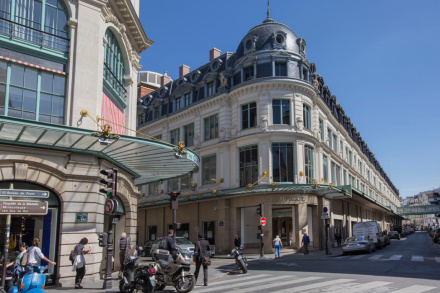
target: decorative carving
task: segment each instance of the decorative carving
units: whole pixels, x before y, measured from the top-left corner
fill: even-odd
[[[261,117],[262,125],[261,130],[266,131],[270,130],[269,129],[268,126],[269,122],[268,124],[268,120],[267,116],[262,115],[264,116]]]
[[[238,125],[234,124],[231,129],[231,133],[234,138],[237,133],[237,126]]]
[[[227,91],[229,89],[228,80],[224,72],[219,73],[220,85],[218,89],[218,92],[223,93]]]
[[[321,76],[319,74],[315,75],[315,77],[313,82],[313,86],[319,93],[319,83],[318,78]]]
[[[303,121],[302,117],[297,117],[296,120],[296,124],[299,130],[302,131],[304,127],[303,122]]]
[[[28,164],[24,163],[15,163],[15,180],[25,180],[27,176],[28,168]]]
[[[320,133],[321,133],[320,129],[315,127],[313,130],[314,135],[319,141]]]

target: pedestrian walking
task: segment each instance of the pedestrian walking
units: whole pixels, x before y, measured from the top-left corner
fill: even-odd
[[[198,274],[199,276],[200,267],[203,266],[204,282],[204,286],[208,286],[208,265],[204,264],[203,261],[203,257],[208,257],[209,259],[210,253],[210,246],[208,241],[204,239],[203,235],[199,233],[199,238],[198,242],[195,243],[195,251],[194,251],[196,262],[196,268],[194,274],[194,276],[197,283]]]
[[[170,256],[176,248],[175,249],[174,237],[173,239],[174,234],[174,230],[173,229],[169,229],[168,234],[169,235],[165,236],[166,242],[166,249],[170,252]]]
[[[72,271],[76,271],[75,282],[75,289],[82,289],[81,283],[83,278],[84,278],[86,272],[86,268],[85,266],[86,264],[84,255],[90,253],[92,249],[90,245],[89,246],[87,250],[85,246],[88,244],[88,239],[84,237],[80,241],[74,248],[75,252],[76,252],[76,256],[73,263],[72,270]]]
[[[241,245],[241,240],[239,236],[237,235],[235,235],[234,242],[234,246],[236,247],[240,247]]]
[[[341,247],[341,243],[342,237],[338,231],[335,235],[335,239],[337,243],[337,247]]]
[[[119,254],[120,267],[119,278],[122,279],[123,272],[124,266],[124,261],[127,254],[127,251],[132,251],[132,246],[131,239],[127,237],[125,232],[124,231],[121,235],[121,237],[118,242],[120,251]]]
[[[308,248],[309,242],[310,244],[310,239],[306,232],[305,232],[302,239],[301,243],[304,244],[304,255],[308,255],[309,253]]]
[[[280,258],[280,247],[283,247],[282,242],[279,236],[280,235],[276,235],[275,239],[273,239],[273,241],[275,252],[275,259]]]
[[[32,245],[32,246],[27,249],[28,257],[28,258],[26,266],[26,274],[31,274],[34,272],[34,268],[37,264],[38,263],[38,259],[43,260],[53,265],[56,265],[56,263],[51,261],[47,258],[44,255],[41,251],[40,247],[39,249],[40,242],[39,238],[34,238]]]

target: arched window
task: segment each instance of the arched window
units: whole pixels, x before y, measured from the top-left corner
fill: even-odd
[[[66,6],[62,0],[2,0],[0,3],[0,34],[4,34],[14,39],[18,39],[33,43],[42,47],[51,49],[67,53],[69,44],[68,27],[67,23],[69,16]]]
[[[104,69],[104,86],[115,98],[119,98],[125,101],[126,94],[125,83],[125,68],[121,49],[115,36],[111,30],[108,28],[105,35],[107,42],[105,46]]]

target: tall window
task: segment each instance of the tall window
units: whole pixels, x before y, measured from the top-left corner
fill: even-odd
[[[188,93],[183,95],[184,103],[184,107],[185,107],[191,104],[192,103],[191,98],[191,93]]]
[[[179,129],[175,129],[170,132],[170,143],[176,145],[177,145],[180,139],[180,129],[178,128]]]
[[[184,126],[184,142],[186,147],[192,146],[194,143],[194,123],[187,125]]]
[[[308,105],[304,104],[303,105],[303,111],[304,127],[307,129],[311,130],[311,116],[310,107]]]
[[[328,143],[328,145],[331,149],[332,147],[332,137],[333,139],[332,135],[332,132],[330,128],[327,128],[327,136],[329,140]]]
[[[126,96],[125,81],[125,68],[122,53],[116,37],[110,29],[107,29],[105,35],[107,42],[105,45],[104,58],[104,85],[115,98],[125,100]]]
[[[205,141],[219,137],[218,136],[218,115],[215,115],[204,119],[205,133]]]
[[[185,189],[190,188],[193,186],[193,176],[189,175],[187,176],[185,176],[181,178],[181,189]]]
[[[275,76],[287,76],[287,64],[285,63],[275,63]]]
[[[311,147],[307,145],[304,147],[305,153],[305,161],[304,159],[305,165],[305,174],[308,178],[307,179],[307,183],[313,183],[314,175],[314,149]]]
[[[336,165],[336,178],[335,185],[341,185],[341,177],[340,179],[341,173],[340,166],[338,165]]]
[[[181,109],[182,107],[183,109],[181,97],[177,98],[176,97],[174,104],[175,102],[175,110],[173,111],[177,111]]]
[[[352,159],[352,151],[349,151],[348,154],[348,162],[350,166],[352,166],[352,162],[353,164]]]
[[[37,70],[33,68],[15,65],[14,63],[0,61],[0,114],[2,115],[27,119],[57,124],[64,124],[65,86],[66,81],[64,76],[55,74],[41,70]]]
[[[153,108],[154,112],[154,119],[156,119],[160,117],[160,106],[157,106]]]
[[[342,155],[343,151],[343,142],[341,138],[339,141],[339,150],[341,153]]]
[[[20,39],[44,47],[67,53],[69,43],[67,22],[69,18],[68,13],[63,1],[59,0],[2,0],[0,3],[0,18],[0,33],[7,35],[13,39]],[[10,25],[9,21],[16,24]]]
[[[321,141],[324,141],[324,129],[323,122],[320,118],[319,120],[319,125],[320,133]]]
[[[209,83],[208,82],[206,86],[207,90],[207,96],[210,96],[214,94],[215,92],[215,88],[214,81],[213,81]]]
[[[272,101],[273,119],[273,124],[290,124],[290,102],[287,100],[274,100]]]
[[[337,152],[337,137],[334,133],[333,135],[332,144],[332,148],[335,153]]]
[[[323,155],[323,179],[328,182],[328,160],[327,156]]]
[[[347,172],[344,168],[343,173],[343,177],[344,183],[342,184],[349,184],[347,180]]]
[[[202,181],[203,185],[211,184],[215,184],[216,182],[216,155],[202,158],[202,171],[203,169],[202,178],[203,176]]]
[[[257,116],[256,101],[245,105],[242,105],[242,129],[246,129],[248,128],[255,127],[257,124]]]
[[[244,74],[244,81],[252,80],[254,77],[254,67],[252,64],[251,66],[244,68],[243,72]]]
[[[293,143],[272,143],[272,154],[273,176],[273,182],[294,182],[294,160]]]
[[[258,180],[258,146],[250,146],[248,147],[244,147],[239,149],[240,155],[239,153],[240,159],[239,163],[240,165],[240,187],[247,186],[248,183],[252,184]]]

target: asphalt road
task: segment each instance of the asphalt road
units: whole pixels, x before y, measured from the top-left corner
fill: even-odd
[[[440,246],[433,243],[430,237],[424,232],[417,232],[399,240],[392,240],[391,245],[370,254],[359,254],[344,256],[340,255],[326,256],[322,253],[312,253],[308,255],[295,254],[283,256],[279,259],[249,261],[247,275],[239,274],[227,275],[209,283],[209,287],[197,286],[193,292],[201,293],[206,292],[256,292],[260,293],[267,292],[275,293],[308,292],[406,292],[410,293],[429,292],[440,292]],[[231,267],[225,266],[225,270]]]

